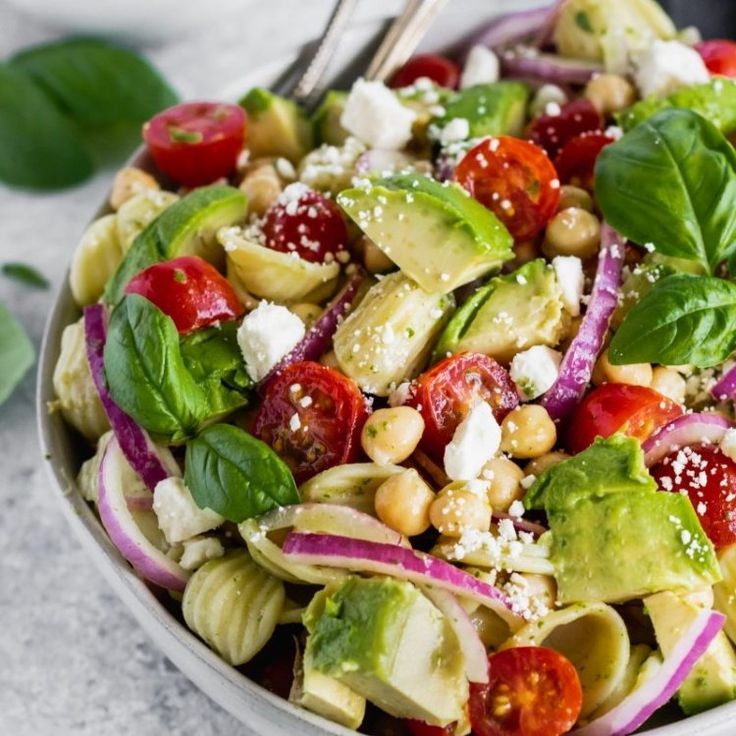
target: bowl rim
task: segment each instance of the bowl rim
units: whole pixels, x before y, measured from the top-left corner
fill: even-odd
[[[51,492],[86,553],[155,645],[193,684],[255,734],[283,732],[293,728],[301,736],[355,736],[356,732],[298,706],[264,688],[228,664],[169,612],[113,545],[92,508],[82,496],[70,467],[73,444],[79,441],[58,412],[49,408],[54,400],[53,373],[60,351],[60,340],[63,329],[78,319],[81,311],[74,302],[69,285],[69,266],[61,285],[57,290],[45,323],[37,367],[35,404],[38,437],[47,477],[51,482]],[[688,736],[693,733],[716,735],[736,717],[736,700],[696,715],[642,732],[650,736]],[[263,77],[280,72],[298,56],[297,48],[278,59],[260,65],[251,76]],[[144,147],[139,147],[125,164],[156,171]],[[388,17],[360,21],[352,27],[352,32],[379,27]],[[111,211],[106,201],[94,214],[89,223]],[[531,5],[539,5],[538,0],[532,0]]]

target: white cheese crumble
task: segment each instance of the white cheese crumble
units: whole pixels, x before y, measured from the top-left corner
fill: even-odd
[[[693,49],[678,41],[670,41],[654,40],[650,47],[635,58],[636,69],[633,77],[643,98],[652,95],[664,97],[683,87],[709,82],[710,75],[701,56]]]
[[[341,125],[349,132],[372,147],[396,150],[403,148],[411,139],[413,122],[416,116],[412,110],[402,104],[396,95],[380,81],[367,81],[361,78],[356,81],[349,94],[340,121]]]
[[[575,256],[557,256],[551,260],[561,291],[562,300],[565,308],[572,316],[578,316],[580,312],[580,305],[584,290],[584,273],[581,259]]]
[[[510,375],[523,399],[530,401],[540,396],[549,390],[558,378],[562,354],[546,346],[538,345],[516,354],[512,360],[510,368]]]
[[[224,522],[224,518],[214,511],[208,508],[202,509],[197,505],[181,477],[170,477],[161,481],[155,486],[153,497],[153,510],[156,514],[159,526],[169,544],[181,542],[204,532],[209,531],[219,526]]]
[[[736,461],[736,429],[730,428],[725,433],[720,443],[720,450],[732,460]]]
[[[484,402],[476,404],[458,426],[451,441],[445,449],[444,458],[445,473],[453,480],[472,480],[478,477],[483,467],[499,450],[501,439],[501,429],[493,414],[490,405]]]
[[[551,103],[556,104],[561,107],[568,102],[568,96],[562,88],[553,84],[544,84],[539,89],[534,96],[530,106],[530,111],[533,116],[537,116],[543,114]]]
[[[481,45],[474,45],[468,54],[462,73],[460,81],[460,88],[465,89],[475,85],[493,83],[498,81],[500,76],[500,63],[498,57],[493,51],[486,47]]]
[[[282,358],[294,348],[305,335],[305,327],[300,318],[285,307],[264,301],[245,317],[237,333],[237,339],[243,355],[247,370],[251,378],[257,382],[263,379],[278,362]]]
[[[470,128],[468,120],[464,118],[454,118],[447,123],[438,133],[439,141],[442,145],[447,145],[466,140],[470,132]]]
[[[223,556],[225,551],[223,546],[217,538],[213,537],[209,537],[197,536],[183,542],[184,550],[178,564],[186,570],[196,570],[210,560],[218,558]]]
[[[397,407],[406,404],[409,398],[411,391],[411,382],[406,381],[399,384],[390,394],[388,398],[388,403],[390,407]]]

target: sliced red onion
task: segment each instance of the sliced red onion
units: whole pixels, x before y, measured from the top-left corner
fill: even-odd
[[[295,562],[347,569],[358,572],[368,572],[407,580],[419,585],[431,585],[471,599],[493,610],[515,631],[523,625],[523,619],[512,610],[512,602],[503,592],[444,561],[425,553],[391,544],[380,543],[327,534],[306,534],[291,532],[283,544],[283,553]]]
[[[457,638],[458,644],[464,658],[466,675],[469,682],[484,684],[489,682],[488,659],[487,652],[476,630],[466,612],[453,594],[445,590],[428,586],[421,586],[423,592],[437,607],[446,617]]]
[[[492,49],[496,49],[532,39],[538,42],[548,36],[549,32],[550,19],[558,11],[554,7],[552,12],[548,6],[533,9],[505,14],[494,19],[480,30],[473,33],[463,44],[459,54],[464,58],[472,47],[476,45],[483,45]]]
[[[100,466],[98,478],[98,509],[102,523],[111,540],[126,560],[130,563],[140,576],[154,584],[166,589],[183,591],[190,574],[182,568],[148,540],[134,519],[128,507],[122,482],[123,472],[123,464],[126,460],[117,439],[112,437],[106,448]]]
[[[586,312],[576,336],[572,341],[561,363],[558,379],[543,397],[542,404],[557,423],[563,420],[571,413],[582,397],[591,378],[594,365],[601,350],[617,301],[625,252],[625,240],[604,221],[601,232],[601,247],[596,274]]]
[[[399,151],[383,149],[370,149],[361,155],[358,159],[355,166],[356,173],[360,175],[375,174],[381,174],[397,172],[412,166],[416,160],[406,154]]]
[[[714,413],[704,412],[683,415],[678,417],[662,427],[642,444],[647,467],[653,466],[669,453],[686,446],[702,444],[719,444],[727,430],[735,426],[722,415]]]
[[[141,427],[114,402],[107,389],[104,367],[104,348],[106,340],[106,312],[103,304],[94,304],[84,308],[84,327],[87,359],[90,367],[92,378],[114,434],[126,459],[152,493],[158,482],[173,475],[179,476],[181,472],[173,457],[156,447],[145,430]]]
[[[302,340],[285,356],[274,367],[259,384],[260,388],[264,386],[277,374],[287,366],[293,363],[304,361],[316,360],[328,350],[337,328],[350,309],[365,279],[365,272],[358,267],[354,274],[336,297],[331,301],[326,310],[308,331]]]
[[[505,519],[511,521],[516,530],[526,532],[538,537],[545,533],[548,530],[542,525],[513,516],[509,514],[493,512],[492,517],[493,523]]]
[[[711,395],[717,400],[722,401],[728,399],[736,399],[736,365],[724,373],[720,379],[714,384],[710,390]]]
[[[638,688],[630,693],[620,704],[587,725],[572,732],[576,736],[626,736],[632,733],[644,723],[655,711],[670,700],[686,678],[694,665],[703,654],[722,628],[725,618],[722,614],[706,609],[700,611],[692,623],[685,631],[653,676]]]
[[[540,54],[533,49],[517,51],[506,51],[501,56],[501,68],[503,77],[564,85],[577,85],[581,86],[587,84],[594,75],[604,71],[603,67],[598,63],[577,59],[571,59],[551,54]]]

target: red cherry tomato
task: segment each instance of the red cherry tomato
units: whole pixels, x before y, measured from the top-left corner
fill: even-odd
[[[692,447],[687,447],[669,454],[650,470],[662,490],[687,493],[699,518],[704,531],[718,549],[736,543],[736,463],[718,449],[712,446],[699,445]]]
[[[560,196],[559,179],[552,163],[542,149],[530,142],[508,136],[500,136],[484,140],[466,154],[455,170],[455,179],[477,200],[492,211],[504,223],[515,240],[526,240],[540,232],[557,210]]]
[[[572,184],[589,190],[593,190],[594,180],[594,171],[595,163],[599,154],[604,147],[614,142],[613,138],[603,133],[589,132],[578,135],[567,142],[558,155],[555,161],[555,167],[562,184]]]
[[[422,446],[434,458],[442,458],[445,447],[450,442],[458,425],[478,401],[485,401],[490,404],[497,420],[501,421],[519,402],[517,391],[506,370],[490,357],[479,353],[461,353],[441,361],[415,380],[408,403],[421,413],[425,423]]]
[[[156,165],[176,182],[189,187],[202,186],[228,175],[235,169],[238,156],[243,147],[246,131],[246,113],[239,105],[207,102],[190,102],[177,105],[159,113],[143,126],[143,136]]]
[[[421,721],[409,719],[404,719],[403,722],[411,736],[452,736],[455,732],[454,724],[445,727],[435,726],[429,724]]]
[[[532,121],[528,130],[529,138],[546,150],[550,157],[554,158],[569,140],[582,133],[602,130],[604,122],[602,116],[589,100],[582,98],[563,105],[558,115],[544,114]]]
[[[569,660],[551,648],[529,646],[509,648],[489,656],[489,683],[485,685],[471,684],[469,707],[471,724],[475,736],[560,736],[570,730],[578,719],[582,704],[582,690],[578,674]]]
[[[585,397],[572,416],[567,434],[567,447],[572,453],[577,453],[587,448],[597,436],[608,437],[617,432],[622,432],[641,441],[645,440],[657,429],[683,413],[682,408],[670,399],[648,387],[617,383],[606,383],[593,390]]]
[[[694,47],[703,59],[708,70],[713,74],[736,78],[736,42],[730,40],[720,39],[712,39],[698,43]]]
[[[443,56],[431,54],[422,54],[412,58],[396,71],[389,82],[389,87],[398,88],[410,86],[420,78],[428,78],[434,83],[443,87],[453,89],[457,87],[460,76],[460,69],[457,64]]]
[[[360,434],[368,414],[365,399],[354,382],[339,372],[317,363],[305,361],[290,365],[268,382],[254,425],[254,434],[272,447],[289,466],[298,484],[331,467],[355,461],[360,453]]]
[[[133,277],[126,286],[125,293],[142,295],[154,304],[163,312],[172,318],[179,332],[184,334],[217,322],[235,319],[244,313],[244,309],[229,282],[210,264],[198,257],[187,256],[152,265]]]
[[[341,252],[346,252],[348,238],[347,227],[337,205],[323,195],[300,184],[289,186],[267,211],[262,227],[268,247],[281,252],[296,252],[302,259],[319,263],[331,261]]]

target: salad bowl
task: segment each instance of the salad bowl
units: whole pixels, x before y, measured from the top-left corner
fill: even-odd
[[[78,440],[58,413],[47,411],[55,397],[51,378],[58,358],[62,330],[80,316],[66,278],[52,308],[45,331],[38,372],[37,403],[39,434],[50,481],[50,491],[57,500],[73,532],[123,602],[161,651],[197,686],[242,723],[247,733],[283,736],[294,732],[308,736],[349,736],[355,732],[295,706],[253,682],[221,659],[181,622],[161,601],[154,591],[139,578],[120,554],[76,485],[75,479],[84,455]],[[733,732],[736,707],[735,702],[686,719],[665,709],[639,732],[657,736],[683,736],[691,734],[722,736]],[[500,1],[491,11],[477,2],[463,3],[460,10],[451,9],[426,40],[426,47],[436,49],[452,45],[495,14],[541,3]],[[220,95],[227,99],[234,98],[253,85],[269,86],[298,55],[295,51],[229,83]],[[367,44],[376,35],[384,20],[358,24],[347,34],[335,66],[339,71],[353,57],[355,50]],[[154,167],[146,152],[140,149],[129,164],[153,172]],[[104,204],[94,216],[98,217],[109,211]]]

